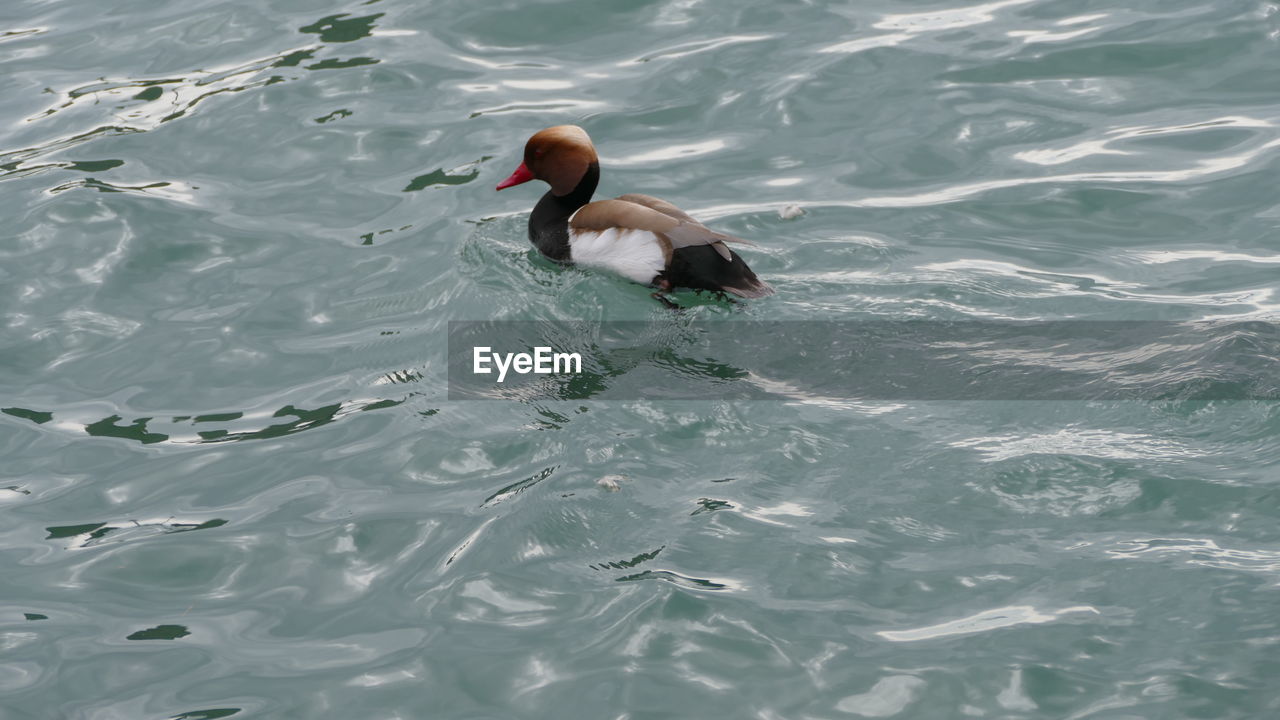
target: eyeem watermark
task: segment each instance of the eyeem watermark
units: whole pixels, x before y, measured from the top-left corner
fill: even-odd
[[[589,322],[577,321],[451,322],[449,326],[448,389],[450,399],[656,400],[769,399],[819,404],[846,401],[1130,400],[1135,401],[1280,401],[1280,323],[1257,320],[1188,321],[1099,321],[907,320],[823,321],[692,320],[665,316],[646,321]]]
[[[476,375],[490,375],[497,371],[497,383],[503,383],[509,370],[521,375],[533,373],[540,375],[582,373],[582,354],[557,352],[548,346],[539,346],[534,348],[532,353],[508,353],[494,352],[491,346],[475,346],[472,352],[472,372]]]

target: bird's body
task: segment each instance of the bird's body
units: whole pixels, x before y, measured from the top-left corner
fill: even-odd
[[[529,240],[551,260],[611,271],[636,282],[668,290],[680,287],[724,291],[743,297],[762,297],[773,292],[727,244],[746,242],[706,227],[670,203],[644,194],[626,194],[613,199],[591,201],[599,181],[598,158],[587,134],[576,126],[553,126],[534,135],[526,145],[525,161],[498,189],[540,178],[552,186],[536,205],[529,217]]]

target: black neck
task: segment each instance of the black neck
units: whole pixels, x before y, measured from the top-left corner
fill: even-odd
[[[571,215],[591,200],[599,181],[599,164],[593,161],[582,178],[574,189],[566,195],[558,196],[549,191],[539,201],[530,215],[528,229],[530,240],[545,256],[558,261],[568,261],[569,255],[568,220]]]

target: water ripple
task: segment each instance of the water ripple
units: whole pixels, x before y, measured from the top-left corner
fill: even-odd
[[[914,642],[937,639],[952,636],[986,632],[1020,625],[1052,623],[1067,615],[1082,613],[1101,615],[1100,611],[1090,606],[1075,606],[1053,611],[1041,611],[1030,605],[1020,605],[996,608],[980,612],[970,616],[934,625],[902,630],[888,630],[876,632],[879,636],[894,642]]]
[[[444,340],[450,320],[644,320],[674,335],[691,321],[1069,319],[1185,321],[1276,316],[1278,83],[1272,72],[1279,14],[1267,3],[1142,3],[1102,7],[1020,0],[839,4],[675,0],[487,5],[463,2],[113,4],[15,0],[1,34],[0,203],[10,231],[0,239],[0,550],[7,582],[0,617],[5,712],[18,718],[421,717],[562,717],[1208,717],[1247,720],[1274,716],[1275,616],[1280,405],[1170,397],[1157,402],[855,402],[758,374],[739,376],[782,402],[558,400],[448,401]],[[747,260],[780,291],[766,301],[733,305],[693,298],[674,316],[633,283],[540,260],[527,242],[525,220],[540,190],[492,191],[535,129],[564,121],[586,126],[602,155],[601,193],[650,192],[755,243]],[[1243,324],[1122,355],[1086,352],[983,359],[1101,372],[1146,362],[1149,381],[1177,383],[1276,365],[1258,328]],[[654,385],[734,371],[694,353],[641,362]],[[784,365],[797,348],[779,345],[765,358]]]

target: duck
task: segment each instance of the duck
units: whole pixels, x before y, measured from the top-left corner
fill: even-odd
[[[537,179],[551,186],[529,214],[528,235],[532,244],[546,257],[555,262],[605,270],[664,293],[680,288],[715,291],[746,298],[759,298],[773,294],[774,289],[755,274],[729,244],[752,244],[745,240],[709,228],[669,202],[645,194],[630,193],[610,199],[591,201],[600,179],[599,158],[587,132],[575,125],[562,125],[545,128],[531,136],[525,145],[523,161],[509,177],[496,186],[498,191]]]

